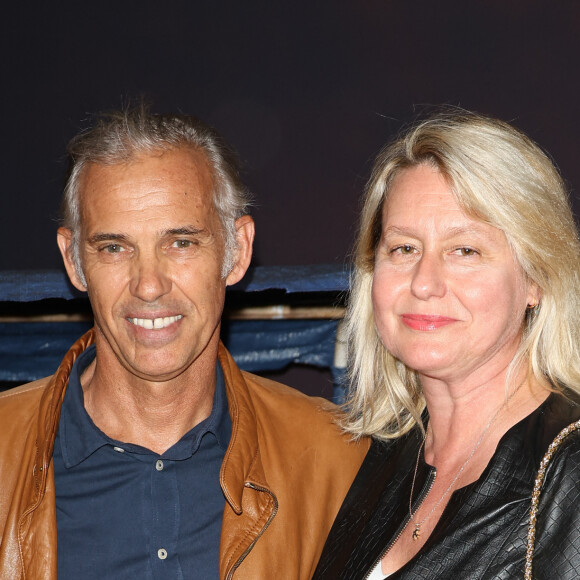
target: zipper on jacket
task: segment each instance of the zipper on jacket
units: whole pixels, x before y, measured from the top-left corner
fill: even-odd
[[[268,519],[256,537],[236,562],[227,575],[226,578],[228,580],[232,578],[235,571],[236,571],[253,548],[257,542],[269,526],[273,519],[276,515],[278,510],[278,500],[274,493],[264,487],[258,486],[250,482],[245,482],[245,487],[258,491],[267,493],[271,496],[274,504],[274,507]]]
[[[393,546],[396,543],[411,520],[410,513],[403,521],[393,539],[387,546],[385,550],[381,554],[373,563],[369,570],[362,579],[364,580],[368,580],[372,572],[377,565]],[[430,481],[422,490],[413,507],[413,514],[418,510],[433,487],[436,477],[436,470],[434,470],[430,476]]]

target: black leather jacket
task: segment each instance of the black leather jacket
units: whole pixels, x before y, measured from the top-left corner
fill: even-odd
[[[454,492],[436,527],[419,553],[397,572],[389,576],[389,580],[410,580],[435,578],[448,580],[471,579],[502,579],[523,578],[526,540],[532,491],[539,464],[549,444],[563,427],[580,418],[580,406],[557,394],[552,394],[537,410],[510,429],[500,441],[494,455],[478,480]],[[333,525],[314,576],[314,580],[354,580],[366,577],[409,520],[409,493],[421,436],[417,430],[388,443],[374,441]],[[577,431],[568,438],[552,459],[542,489],[536,536],[536,548],[533,563],[533,578],[559,580],[580,578],[580,435]],[[434,470],[421,459],[417,474],[414,503],[421,499],[434,475]]]

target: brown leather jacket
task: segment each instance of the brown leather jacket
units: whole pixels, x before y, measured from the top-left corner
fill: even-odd
[[[332,522],[368,448],[368,441],[357,444],[348,443],[333,424],[329,403],[321,399],[313,399],[285,386],[240,371],[224,347],[220,345],[219,358],[224,374],[232,427],[231,440],[222,465],[220,479],[225,500],[220,550],[220,578],[239,580],[281,579],[296,580],[311,578]],[[52,454],[64,392],[74,360],[93,341],[92,330],[73,345],[54,375],[0,394],[0,579],[5,580],[56,580],[56,516]]]

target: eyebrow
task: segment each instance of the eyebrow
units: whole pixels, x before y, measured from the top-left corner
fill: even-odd
[[[129,241],[130,237],[126,234],[121,233],[101,232],[97,232],[88,238],[88,243],[93,244],[110,241],[125,242]],[[193,226],[184,226],[182,227],[166,229],[161,232],[161,237],[182,236],[192,235],[193,236],[201,234],[208,231],[204,228],[197,228]]]
[[[198,235],[207,231],[205,228],[196,228],[192,226],[186,226],[184,227],[174,228],[168,229],[163,231],[162,236],[164,237],[168,236],[191,235]]]
[[[87,239],[88,243],[93,244],[108,241],[119,241],[121,242],[126,241],[130,238],[125,234],[115,233],[99,232],[94,234]]]
[[[460,226],[447,228],[443,232],[446,237],[451,238],[458,236],[465,235],[475,234],[489,239],[490,237],[484,230],[476,227],[463,227]],[[413,237],[418,233],[413,228],[409,228],[394,226],[389,226],[385,229],[384,233],[388,235],[407,235]]]

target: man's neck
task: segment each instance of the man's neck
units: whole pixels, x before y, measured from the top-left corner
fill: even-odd
[[[129,374],[123,369],[116,370],[99,366],[98,355],[81,377],[85,408],[95,425],[111,438],[126,443],[136,444],[161,454],[175,444],[187,432],[209,416],[212,410],[216,379],[215,360],[212,366],[193,365],[187,372],[170,380],[161,382],[147,381]]]

